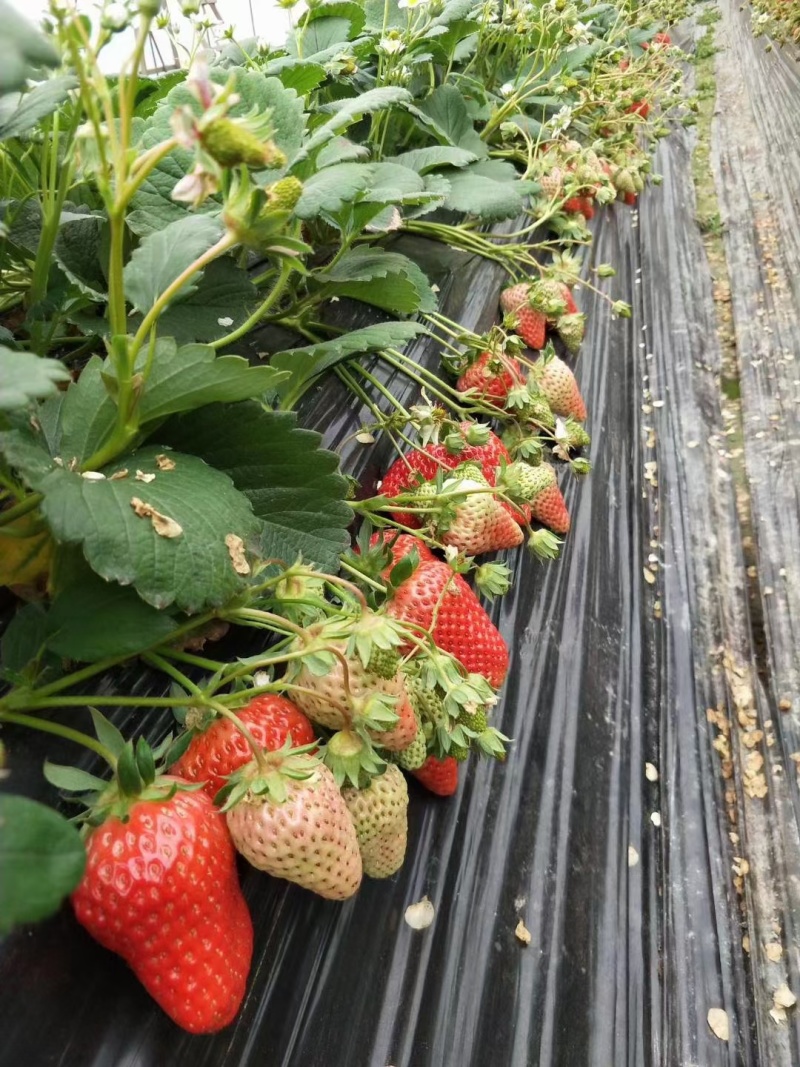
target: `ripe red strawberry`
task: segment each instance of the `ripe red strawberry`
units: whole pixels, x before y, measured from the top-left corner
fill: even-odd
[[[421,562],[437,558],[425,542],[418,538],[408,534],[399,534],[394,530],[386,530],[373,534],[369,544],[374,545],[382,541],[389,544],[392,555],[393,565],[412,551],[416,550]]]
[[[665,32],[659,32],[653,37],[652,42],[643,42],[641,47],[645,50],[649,49],[651,43],[659,45],[663,45],[667,46],[671,45],[671,38],[669,34]]]
[[[595,213],[595,209],[592,202],[592,198],[589,196],[583,197],[583,204],[581,211],[587,221],[593,219]]]
[[[518,513],[507,507],[493,495],[480,490],[490,487],[476,469],[466,477],[458,474],[444,483],[443,492],[453,491],[469,493],[466,500],[456,508],[455,517],[441,534],[442,544],[454,546],[467,555],[475,555],[515,547],[523,541],[523,531],[514,515]]]
[[[387,678],[364,667],[360,659],[347,653],[347,641],[343,639],[324,640],[325,646],[339,652],[334,665],[326,675],[315,674],[302,660],[297,676],[292,681],[303,690],[294,693],[294,700],[311,720],[331,730],[343,730],[351,725],[357,712],[348,699],[344,681],[344,662],[347,666],[349,692],[356,705],[364,704],[371,694],[379,693],[394,700],[394,710],[398,716],[398,722],[387,730],[369,728],[375,742],[392,751],[401,751],[413,742],[417,732],[417,722],[405,688],[404,677],[398,668],[392,677]],[[325,634],[321,628],[309,627],[308,633]],[[303,646],[298,643],[294,650],[300,650]]]
[[[474,593],[461,576],[454,574],[447,564],[436,561],[421,564],[407,581],[400,585],[386,607],[386,614],[419,626],[432,633],[435,645],[457,658],[467,671],[482,674],[495,689],[502,685],[508,669],[508,649],[502,636],[491,621]]]
[[[546,317],[539,311],[533,309],[528,302],[530,287],[529,283],[520,283],[502,291],[500,299],[501,307],[508,323],[529,348],[538,350],[544,347],[546,335]]]
[[[644,120],[648,117],[650,110],[650,104],[644,100],[635,101],[625,109],[628,113],[640,115]]]
[[[624,203],[629,206],[635,206],[637,202],[637,194],[629,192],[625,192],[623,196]]]
[[[362,863],[353,822],[331,771],[314,757],[290,753],[271,756],[270,774],[259,777],[259,768],[253,763],[244,770],[241,787],[250,786],[226,813],[227,824],[236,849],[254,866],[276,877],[286,879],[331,900],[344,900],[355,894],[362,880]]]
[[[511,390],[523,382],[523,374],[518,360],[500,353],[494,353],[487,351],[480,354],[478,358],[457,381],[457,389],[461,392],[474,389],[481,400],[502,407],[505,400]]]
[[[583,213],[584,209],[584,198],[580,196],[574,196],[565,200],[562,206],[563,212],[571,214]]]
[[[227,776],[253,759],[253,752],[245,737],[232,721],[222,717],[214,720],[207,729],[193,738],[188,748],[171,769],[172,773],[193,782],[205,782],[204,789],[212,799],[226,783]],[[290,736],[294,746],[298,747],[314,742],[315,735],[311,722],[292,702],[277,694],[263,694],[235,711],[257,742],[268,750],[279,750]]]
[[[546,362],[539,361],[534,367],[534,375],[551,409],[554,413],[563,417],[571,416],[581,422],[586,419],[586,408],[573,373],[566,363],[555,356]]]
[[[234,850],[223,818],[205,793],[179,790],[173,795],[159,786],[174,787],[180,779],[164,778],[130,806],[126,822],[113,815],[93,830],[87,841],[87,868],[72,900],[77,919],[100,944],[122,956],[151,995],[176,1024],[193,1033],[214,1033],[234,1020],[244,995],[253,947],[252,922],[238,882]]]
[[[448,756],[441,760],[431,754],[423,766],[412,772],[413,776],[430,791],[439,796],[451,796],[457,791],[458,781],[458,763],[453,756]]]
[[[556,533],[565,534],[570,530],[570,517],[563,497],[557,483],[556,472],[549,463],[543,463],[535,467],[519,462],[509,468],[508,477],[513,484],[517,494],[524,495],[530,505],[532,518],[548,527]]]
[[[389,763],[384,773],[371,779],[369,786],[360,790],[349,786],[342,789],[342,795],[354,824],[362,859],[364,874],[373,878],[388,878],[402,866],[406,851],[408,827],[407,819],[408,791],[404,776],[398,768]]]
[[[439,470],[452,470],[464,462],[477,462],[489,484],[496,484],[497,469],[504,463],[510,462],[510,455],[500,439],[491,431],[485,444],[473,445],[466,443],[463,449],[457,453],[449,451],[444,444],[429,444],[423,449],[414,450],[394,462],[382,480],[380,492],[389,498],[414,489],[420,477],[426,481],[433,480]],[[423,524],[415,515],[398,511],[393,517],[402,524],[414,529]],[[462,433],[466,434],[472,424],[465,422],[460,425]]]

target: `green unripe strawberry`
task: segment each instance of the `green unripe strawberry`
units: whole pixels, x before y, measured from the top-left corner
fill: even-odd
[[[405,749],[397,753],[397,762],[401,768],[408,771],[412,771],[417,769],[423,765],[428,755],[426,736],[420,722],[416,737],[412,744]]]
[[[270,141],[263,141],[244,126],[228,118],[219,118],[212,121],[202,132],[201,139],[204,148],[216,162],[225,167],[234,167],[243,164],[256,169],[278,166],[287,162],[284,154]]]
[[[372,673],[383,679],[389,680],[394,678],[397,673],[400,662],[400,656],[396,650],[392,649],[383,649],[375,647],[371,651],[369,661],[367,665],[367,671]]]
[[[280,210],[292,211],[302,195],[303,186],[299,179],[293,176],[289,176],[281,179],[269,188],[268,193],[270,204]]]
[[[581,313],[575,313],[560,316],[556,324],[556,330],[570,353],[576,353],[579,349],[584,336],[585,328],[585,316]]]

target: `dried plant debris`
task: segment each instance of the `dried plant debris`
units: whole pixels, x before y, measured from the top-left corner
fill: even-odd
[[[718,1008],[712,1008],[708,1011],[707,1018],[708,1024],[712,1032],[719,1040],[727,1042],[730,1036],[730,1027],[728,1014],[724,1009]]]
[[[522,919],[520,919],[514,931],[517,939],[524,945],[530,945],[532,937],[530,932],[525,925]]]
[[[435,912],[434,906],[426,895],[420,901],[407,907],[404,915],[405,921],[413,930],[422,930],[428,928],[432,923],[434,918]]]

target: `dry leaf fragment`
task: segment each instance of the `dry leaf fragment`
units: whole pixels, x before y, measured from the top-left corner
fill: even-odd
[[[648,567],[643,567],[643,573],[645,581],[649,584],[653,584],[656,582],[656,578],[652,571],[647,568]]]
[[[166,516],[159,512],[151,505],[146,503],[137,497],[132,497],[130,503],[137,516],[150,519],[156,533],[160,536],[171,539],[179,537],[183,532],[183,528],[173,519]]]
[[[786,1022],[787,1017],[784,1009],[780,1007],[773,1007],[769,1012],[769,1014],[777,1024],[780,1024]]]
[[[650,817],[652,824],[656,827],[661,827],[661,816],[659,812],[652,812]]]
[[[651,762],[645,762],[645,776],[648,781],[653,782],[658,781],[659,775],[657,768]]]
[[[519,941],[526,945],[530,944],[532,937],[530,932],[527,928],[522,920],[520,919],[515,929],[515,935]]]
[[[109,477],[109,481],[121,480],[127,477],[129,472],[128,469],[121,469]]]
[[[91,471],[85,471],[80,475],[84,480],[91,481],[101,481],[106,480],[106,475],[101,472]]]
[[[792,704],[790,700],[786,698],[784,698],[779,701],[778,708],[783,712],[787,712],[791,710]]]
[[[246,558],[244,544],[242,538],[232,533],[225,536],[225,543],[229,553],[234,569],[238,575],[247,575],[251,573],[251,568]]]
[[[776,990],[773,996],[774,1004],[776,1008],[781,1008],[785,1009],[793,1007],[797,1002],[797,997],[789,988],[787,984],[783,982]]]
[[[407,907],[404,915],[405,921],[413,930],[420,930],[428,928],[433,922],[435,911],[432,903],[426,895],[420,901]]]
[[[155,457],[155,461],[160,471],[170,471],[175,469],[176,465],[174,460],[166,454],[159,454]]]
[[[637,865],[639,861],[639,854],[637,850],[631,845],[629,845],[628,850],[628,866],[633,867]]]
[[[770,942],[764,945],[764,952],[768,959],[773,962],[779,962],[783,953],[782,945],[778,942]]]
[[[150,472],[151,473],[146,473],[140,470],[136,470],[135,480],[148,484],[155,480],[157,474]]]
[[[728,1041],[730,1034],[729,1019],[726,1011],[720,1008],[713,1008],[708,1011],[707,1018],[708,1024],[711,1030],[718,1039],[722,1041]]]
[[[744,935],[742,939],[742,947],[745,953],[749,954],[751,945],[749,935]]]

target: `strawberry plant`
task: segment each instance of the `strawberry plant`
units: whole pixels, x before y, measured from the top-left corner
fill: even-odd
[[[616,201],[635,202],[650,176],[650,147],[680,110],[680,86],[656,5],[575,6],[436,0],[314,4],[299,17],[283,48],[227,39],[160,80],[141,72],[148,34],[164,21],[158,0],[102,5],[91,21],[64,0],[53,0],[44,37],[0,2],[6,32],[0,83],[0,579],[9,604],[0,646],[0,716],[10,791],[0,794],[0,923],[4,930],[49,916],[69,897],[76,918],[100,943],[122,956],[167,1015],[189,1032],[214,1032],[234,1020],[245,991],[254,937],[234,866],[234,849],[259,869],[337,901],[353,896],[364,877],[391,878],[409,849],[407,773],[440,797],[457,792],[459,765],[471,755],[503,759],[508,740],[492,722],[511,653],[478,596],[503,596],[514,579],[509,564],[477,557],[527,544],[541,560],[553,559],[570,527],[562,473],[587,474],[590,417],[575,372],[585,349],[581,289],[595,288],[580,260],[594,214]],[[367,414],[354,436],[368,446],[382,436],[397,452],[376,492],[357,486],[303,421],[306,397],[335,374]],[[437,288],[467,253],[503,269],[495,324],[479,335],[441,313]],[[23,729],[83,751],[73,767],[46,761],[40,791],[56,808],[21,793],[14,748]],[[130,24],[134,49],[113,78],[102,61],[109,43]],[[150,681],[123,691],[109,681],[132,662]],[[381,372],[404,375],[417,395],[407,409]],[[629,315],[627,304],[603,293],[612,314]]]

